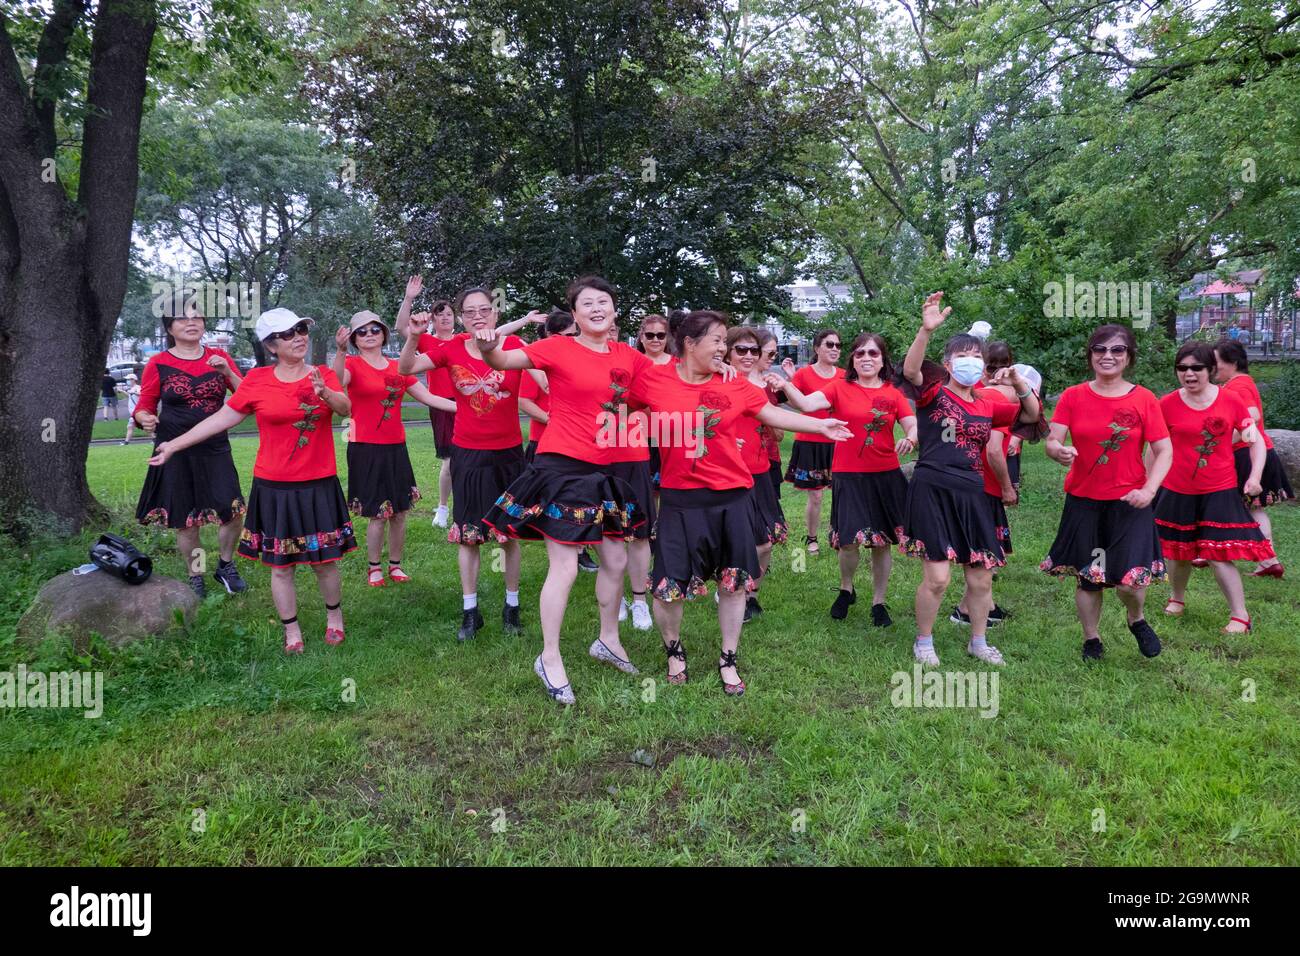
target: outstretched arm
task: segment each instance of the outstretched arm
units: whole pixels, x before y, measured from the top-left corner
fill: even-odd
[[[474,333],[476,343],[485,363],[495,370],[521,370],[533,368],[532,363],[524,349],[515,349],[503,350],[498,347],[500,343],[499,329],[481,329]]]
[[[425,406],[442,411],[454,413],[457,409],[454,401],[434,395],[424,384],[417,382],[407,387],[407,394]]]
[[[941,308],[944,292],[938,291],[927,297],[923,304],[922,315],[922,323],[904,359],[903,370],[903,377],[913,385],[919,387],[923,382],[922,367],[932,332],[939,327],[952,311],[951,307]]]
[[[844,422],[833,418],[819,419],[789,411],[767,403],[754,417],[764,424],[789,431],[821,435],[835,441],[844,441],[852,434]]]
[[[170,441],[160,443],[155,450],[155,454],[148,461],[148,465],[162,465],[175,453],[200,443],[222,432],[228,431],[248,416],[224,404],[221,409],[183,434]]]
[[[784,392],[790,405],[804,413],[819,411],[831,408],[831,403],[822,391],[818,390],[806,395],[795,386],[792,381],[786,381],[773,374],[768,374],[766,384],[775,391],[780,390]]]

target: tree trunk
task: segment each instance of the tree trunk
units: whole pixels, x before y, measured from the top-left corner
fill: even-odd
[[[62,182],[44,172],[51,167],[42,144],[51,142],[45,119],[34,106],[8,36],[0,19],[0,409],[0,527],[23,536],[35,525],[68,532],[104,517],[87,484],[85,466],[101,381],[113,331],[124,299],[138,172],[138,147],[146,68],[156,22],[153,0],[100,0],[94,26],[77,200],[70,199]],[[66,43],[72,27],[64,23],[66,34],[56,41]]]

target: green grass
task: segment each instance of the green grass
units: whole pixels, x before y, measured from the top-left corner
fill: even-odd
[[[1016,554],[994,591],[1016,617],[994,634],[1009,663],[1000,675],[1000,714],[984,720],[973,710],[894,709],[890,704],[891,674],[909,669],[917,562],[897,557],[889,599],[897,624],[886,632],[870,630],[865,601],[842,623],[826,616],[838,582],[833,553],[810,559],[799,573],[792,547],[779,548],[762,598],[767,614],[746,627],[741,646],[746,697],[725,699],[710,664],[719,638],[711,599],[688,609],[685,632],[694,678],[685,688],[666,685],[656,633],[623,632],[642,678],[624,676],[584,656],[596,629],[591,576],[580,576],[566,623],[564,651],[579,703],[565,712],[546,699],[530,667],[537,651],[536,600],[546,561],[540,545],[524,547],[525,639],[506,639],[498,628],[503,581],[485,559],[480,594],[489,626],[469,645],[454,641],[460,606],[454,547],[430,527],[427,499],[414,518],[406,568],[417,580],[403,590],[366,588],[360,553],[344,562],[348,643],[336,650],[322,644],[323,610],[305,571],[300,590],[308,653],[284,658],[264,569],[243,565],[252,590],[240,598],[211,597],[188,631],[120,653],[97,647],[82,661],[57,646],[32,655],[13,646],[13,627],[41,581],[84,560],[89,535],[0,556],[0,664],[105,670],[104,718],[57,711],[0,711],[0,862],[7,864],[1028,864],[1051,865],[1295,864],[1300,861],[1298,612],[1291,582],[1247,579],[1248,599],[1260,626],[1249,636],[1223,637],[1227,611],[1207,571],[1196,573],[1185,619],[1170,621],[1158,614],[1167,586],[1152,588],[1152,616],[1167,648],[1155,661],[1140,658],[1117,604],[1108,597],[1103,628],[1108,658],[1097,667],[1081,663],[1071,586],[1036,571],[1059,517],[1061,472],[1036,445],[1027,451],[1025,502],[1012,516]],[[120,516],[115,525],[157,556],[160,573],[182,573],[170,540],[130,523],[148,451],[143,447],[90,449],[91,487]],[[1273,509],[1282,558],[1300,572],[1300,511]],[[947,668],[981,669],[962,652],[964,633],[941,617],[935,642]],[[429,434],[412,433],[413,457],[426,492],[437,488]],[[803,540],[802,495],[786,489],[792,541]],[[253,441],[233,446],[245,483],[250,478]],[[639,748],[656,757],[652,768],[628,761]],[[643,677],[658,678],[652,703],[643,700]],[[191,829],[196,808],[206,813],[206,832]],[[356,703],[343,702],[341,688],[355,680]],[[1255,702],[1242,700],[1246,679],[1256,686]],[[1096,809],[1105,813],[1106,830],[1093,832]]]

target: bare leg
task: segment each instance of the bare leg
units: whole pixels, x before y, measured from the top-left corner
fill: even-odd
[[[628,563],[627,549],[622,541],[606,538],[597,545],[600,567],[597,573],[595,589],[600,611],[600,640],[613,653],[626,660],[630,660],[620,641],[618,631],[618,613],[622,598],[623,579]],[[576,569],[576,551],[572,560]]]
[[[178,553],[186,568],[186,574],[191,576],[202,574],[206,566],[202,553],[199,526],[176,529],[177,548]]]
[[[341,581],[338,561],[332,561],[327,563],[314,565],[313,569],[316,573],[318,589],[326,605],[341,605]],[[343,630],[344,626],[341,606],[331,609],[327,609],[327,627]]]
[[[634,601],[644,602],[651,562],[651,542],[647,539],[631,541],[627,546],[627,576],[632,592],[642,591],[641,597],[634,597]]]
[[[222,561],[232,561],[243,527],[243,515],[235,515],[227,522],[219,526],[218,532],[219,552]]]
[[[569,683],[560,652],[560,637],[565,613],[573,584],[578,572],[577,559],[579,548],[547,539],[546,544],[548,559],[548,571],[539,596],[539,613],[543,638],[542,660],[548,677],[552,684],[559,687]]]
[[[1176,602],[1181,605],[1185,602],[1186,587],[1190,577],[1192,568],[1190,562],[1181,560],[1169,559],[1167,562],[1169,570],[1169,576],[1171,591],[1170,602]]]
[[[386,526],[386,522],[381,518],[368,519],[366,535],[367,556],[373,570],[375,565],[379,565],[382,560]]]
[[[873,604],[884,604],[887,594],[888,583],[892,567],[892,552],[889,546],[872,547]]]
[[[1120,585],[1116,589],[1117,596],[1126,609],[1127,615],[1127,622],[1131,625],[1144,619],[1144,605],[1146,593],[1146,587],[1135,587]]]
[[[1220,589],[1228,603],[1231,616],[1244,620],[1249,620],[1244,595],[1244,591],[1240,575],[1234,563],[1230,562],[1212,561],[1210,565]],[[1233,628],[1240,627],[1244,632],[1244,625],[1233,624]]]
[[[1099,639],[1099,626],[1102,610],[1103,596],[1101,591],[1094,591],[1076,587],[1075,594],[1075,602],[1078,615],[1083,631],[1085,641]]]
[[[823,490],[808,490],[805,516],[806,520],[807,536],[818,537],[819,530]]]
[[[949,583],[951,570],[949,562],[924,560],[923,565],[923,577],[916,594],[915,609],[918,636],[931,636],[939,607]]]
[[[746,591],[742,588],[733,592],[719,591],[718,617],[721,634],[722,652],[737,651],[746,601]],[[723,667],[721,673],[724,681],[731,684],[740,683],[740,677],[735,667]]]
[[[770,559],[773,546],[772,542],[768,542],[757,546],[757,553],[759,565],[759,580],[760,584],[770,565]]]
[[[296,617],[296,593],[294,582],[295,566],[273,567],[271,571],[271,590],[273,602],[281,621]],[[284,625],[285,641],[302,638],[300,624],[296,622]]]
[[[390,561],[399,563],[404,555],[404,549],[408,511],[404,511],[395,513],[388,523],[388,554]]]
[[[446,507],[450,497],[452,487],[451,470],[451,462],[449,458],[441,462],[439,477],[439,507]]]
[[[1273,539],[1271,524],[1271,520],[1266,509],[1252,509],[1251,516],[1258,524],[1263,535],[1272,543]],[[1275,555],[1273,558],[1266,559],[1258,563],[1259,568],[1266,568],[1281,562]]]
[[[668,602],[656,598],[653,602],[653,615],[665,646],[669,646],[675,641],[680,641],[680,633],[685,601],[683,600]],[[679,659],[669,657],[666,671],[671,677],[680,674],[686,667],[686,663]]]
[[[460,576],[462,584],[462,594],[466,596],[477,593],[477,586],[481,562],[479,546],[460,543],[458,550],[458,557]]]
[[[511,539],[501,545],[504,557],[505,588],[510,591],[518,592],[520,584],[521,562],[521,550],[519,541]]]
[[[846,591],[852,591],[854,587],[854,579],[861,557],[858,544],[842,544],[839,550],[840,582],[840,589]]]

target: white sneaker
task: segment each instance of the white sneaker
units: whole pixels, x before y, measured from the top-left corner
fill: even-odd
[[[629,612],[629,604],[625,597],[621,602],[619,611],[618,620],[621,623],[627,620]]]
[[[915,659],[924,665],[936,667],[940,665],[940,661],[934,649],[932,644],[928,646],[923,646],[914,642],[914,655]]]
[[[448,524],[448,510],[446,506],[439,506],[437,509],[432,521],[433,526],[441,528],[446,528]]]
[[[994,646],[986,643],[981,647],[977,647],[972,641],[967,648],[969,654],[987,663],[998,665],[1004,665],[1005,661],[999,650]]]
[[[647,604],[638,600],[632,604],[631,609],[634,628],[638,630],[647,631],[652,629],[653,625],[652,615]]]

